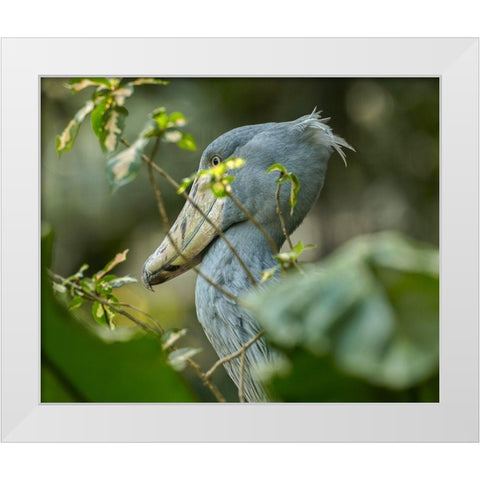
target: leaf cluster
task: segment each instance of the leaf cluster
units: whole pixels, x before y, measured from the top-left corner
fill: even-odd
[[[125,128],[125,122],[129,112],[125,106],[127,99],[132,96],[137,86],[146,85],[167,85],[168,81],[152,78],[139,78],[132,80],[127,79],[94,77],[92,78],[74,78],[66,85],[72,92],[76,93],[89,87],[95,87],[92,97],[74,116],[60,135],[56,136],[56,150],[59,155],[70,150],[73,146],[80,127],[90,113],[91,126],[99,141],[100,146],[105,155],[112,157],[107,161],[107,177],[113,190],[132,181],[136,176],[140,166],[143,153],[151,138],[157,138],[166,143],[176,144],[180,149],[195,150],[196,146],[193,136],[180,129],[188,122],[181,112],[167,113],[164,108],[158,108],[151,113],[149,119],[134,143],[126,149],[119,153],[115,154],[121,142]]]
[[[113,294],[113,290],[128,284],[137,283],[136,279],[130,275],[119,277],[111,272],[117,265],[125,261],[129,249],[119,253],[100,270],[90,277],[85,276],[84,272],[90,267],[84,263],[77,272],[59,283],[54,281],[54,291],[61,293],[68,292],[71,297],[69,304],[69,309],[74,310],[80,307],[87,302],[92,302],[92,307],[91,312],[94,321],[103,326],[107,326],[111,329],[116,328],[113,319],[116,314],[114,306],[119,304],[118,298]]]
[[[246,162],[241,158],[230,158],[221,163],[208,169],[201,170],[182,180],[177,191],[178,194],[182,194],[195,180],[202,179],[206,181],[202,184],[202,188],[210,188],[215,197],[222,198],[226,197],[231,191],[231,183],[235,180],[235,176],[230,174],[230,170],[242,168]]]
[[[305,250],[315,248],[315,245],[311,244],[304,246],[303,242],[299,241],[294,247],[287,251],[276,254],[274,257],[279,263],[281,267],[285,269],[294,266],[300,256]]]

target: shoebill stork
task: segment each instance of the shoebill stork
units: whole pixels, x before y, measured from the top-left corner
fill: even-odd
[[[264,228],[279,249],[286,240],[276,208],[275,194],[277,185],[278,172],[265,173],[273,163],[282,163],[288,171],[296,174],[301,184],[294,212],[290,216],[289,185],[281,188],[279,201],[288,233],[292,233],[303,220],[319,196],[325,177],[328,159],[335,149],[345,161],[342,147],[351,148],[345,140],[335,135],[317,111],[293,121],[278,123],[269,123],[239,127],[220,136],[205,149],[201,157],[199,170],[205,170],[230,158],[243,158],[244,166],[231,172],[236,178],[231,184],[232,193]],[[143,280],[147,287],[167,281],[201,262],[201,272],[236,297],[253,288],[251,280],[231,249],[199,212],[187,201],[167,236],[158,248],[146,261],[143,270]],[[216,198],[209,188],[204,188],[205,177],[200,177],[193,184],[189,195],[224,235],[240,256],[258,284],[260,281],[262,272],[276,265],[271,244],[264,235],[229,197]],[[198,275],[195,295],[197,316],[209,340],[221,359],[237,351],[261,330],[256,320],[243,308],[202,277]],[[268,401],[267,395],[254,373],[258,365],[272,360],[274,353],[262,337],[245,351],[243,370],[243,391],[245,399],[250,402]],[[241,362],[239,356],[224,365],[232,380],[239,386]]]

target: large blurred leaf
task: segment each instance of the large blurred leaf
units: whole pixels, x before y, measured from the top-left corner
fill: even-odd
[[[107,174],[110,185],[114,190],[132,181],[136,176],[142,162],[142,155],[146,146],[149,142],[149,139],[140,137],[129,147],[118,154],[109,159],[107,163]]]
[[[47,291],[51,286],[45,285],[42,292],[42,356],[48,366],[53,366],[58,378],[72,390],[80,393],[84,401],[99,402],[188,402],[197,400],[185,382],[167,363],[159,342],[154,338],[146,336],[123,342],[106,343],[80,324],[59,304],[51,296]],[[47,388],[52,385],[52,368],[42,378]],[[50,395],[44,401],[65,401],[64,394],[56,400]]]
[[[41,402],[53,402],[60,403],[85,401],[82,395],[71,388],[69,384],[62,376],[59,372],[49,366],[45,358],[42,358],[41,371]]]
[[[414,387],[436,375],[438,370],[438,326],[439,302],[438,250],[415,243],[397,234],[383,233],[353,240],[323,262],[306,270],[306,275],[295,274],[272,288],[250,297],[249,302],[271,341],[290,357],[292,365],[288,376],[292,389],[301,385],[319,385],[334,373],[338,380],[336,386],[343,390],[354,381],[364,381],[368,385],[395,390],[404,390]],[[353,387],[354,398],[359,399],[360,389]],[[360,398],[369,399],[370,393]]]
[[[76,320],[53,296],[51,284],[45,274],[49,259],[49,251],[52,241],[52,230],[44,227],[42,237],[42,287],[41,304],[42,402],[86,401],[93,402],[191,402],[197,399],[182,377],[167,364],[166,353],[162,350],[160,340],[149,336],[135,337],[127,341],[118,341],[106,342]],[[105,329],[105,334],[110,335],[109,331]]]

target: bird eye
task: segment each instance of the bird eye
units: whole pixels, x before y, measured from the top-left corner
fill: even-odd
[[[222,161],[221,157],[217,155],[214,155],[211,159],[210,161],[213,167],[214,166],[218,166]]]

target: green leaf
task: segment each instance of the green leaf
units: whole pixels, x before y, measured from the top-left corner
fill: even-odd
[[[168,85],[169,83],[168,81],[154,78],[137,78],[137,79],[129,83],[132,85]]]
[[[70,282],[76,282],[84,277],[84,272],[90,267],[86,264],[82,264],[82,265],[76,273],[66,278],[65,283]]]
[[[116,313],[111,307],[105,304],[95,301],[92,306],[92,314],[94,321],[103,326],[108,326],[112,330],[116,327],[113,323],[113,318]]]
[[[242,158],[239,157],[235,158],[230,158],[228,159],[224,162],[226,169],[235,169],[242,168],[245,164],[245,160]]]
[[[224,174],[225,174],[227,170],[227,166],[225,162],[224,162],[212,167],[206,171],[199,172],[201,176],[209,175],[214,178],[213,179],[217,181],[221,180]]]
[[[94,275],[93,279],[97,282],[107,273],[109,272],[119,264],[124,262],[127,258],[127,254],[129,250],[130,249],[126,249],[122,252],[116,254],[114,258],[107,263],[105,267]]]
[[[166,350],[172,346],[181,338],[187,333],[187,329],[170,329],[163,335],[162,336],[161,340],[163,349]]]
[[[109,281],[109,285],[113,288],[118,288],[125,285],[129,284],[138,283],[137,279],[129,275],[121,277],[118,277]],[[106,281],[106,276],[105,279]]]
[[[295,205],[296,205],[298,198],[298,193],[300,189],[300,183],[298,177],[293,173],[292,172],[289,176],[291,183],[290,203],[291,209],[290,214],[293,215]]]
[[[187,364],[187,360],[191,358],[195,355],[202,351],[198,348],[187,347],[176,350],[169,353],[168,358],[169,363],[174,370],[179,371],[183,370]]]
[[[235,180],[235,176],[230,175],[227,175],[223,176],[221,181],[225,186],[229,185]]]
[[[153,126],[151,125],[144,131],[142,136],[147,137],[160,136],[165,143],[175,143],[180,148],[190,150],[196,150],[196,144],[193,136],[180,131],[177,127],[180,127],[186,124],[186,120],[184,116],[181,112],[174,112],[168,116],[164,107],[160,107],[153,111],[151,115],[154,122]]]
[[[88,114],[92,111],[94,107],[94,103],[91,101],[87,101],[85,105],[76,113],[73,119],[69,122],[67,126],[61,134],[56,137],[56,150],[60,157],[63,152],[71,150],[78,132],[80,126]]]
[[[164,131],[167,127],[168,120],[168,116],[166,113],[165,108],[161,107],[152,112],[152,117],[153,119],[156,123],[160,131]]]
[[[256,315],[270,341],[289,356],[292,366],[290,386],[302,383],[313,384],[329,372],[318,374],[312,363],[307,372],[300,362],[306,353],[319,359],[319,363],[335,371],[346,379],[357,379],[369,386],[397,391],[418,388],[438,375],[439,354],[439,295],[438,250],[417,243],[395,233],[383,233],[355,239],[303,275],[293,275],[269,289],[252,295],[249,300],[249,307]],[[273,383],[280,382],[280,377],[274,374],[269,378]]]
[[[263,283],[274,276],[279,269],[279,265],[277,265],[273,267],[265,270],[261,272],[261,278],[260,283]]]
[[[102,99],[96,106],[91,115],[91,122],[93,130],[99,140],[102,151],[106,153],[111,153],[115,151],[118,145],[125,127],[125,119],[129,112],[123,107],[116,105],[110,96]]]
[[[82,288],[84,290],[88,292],[95,292],[96,285],[95,284],[93,280],[89,278],[84,278],[80,280],[80,285]]]
[[[83,276],[83,271],[84,273],[87,269],[88,271],[89,265],[87,264],[82,264],[82,265],[78,271],[76,275],[79,276]]]
[[[112,85],[111,81],[109,79],[100,77],[93,77],[89,78],[74,78],[70,80],[67,86],[73,93],[77,93],[85,88],[92,86],[102,86],[110,89]]]
[[[131,146],[109,159],[106,166],[108,179],[111,186],[114,190],[131,182],[136,176],[142,162],[142,155],[150,139],[141,137],[137,139]]]
[[[288,176],[288,172],[285,167],[281,164],[280,163],[276,163],[272,165],[266,170],[266,173],[269,173],[273,171],[278,171],[283,174],[287,176]]]
[[[53,291],[57,293],[58,293],[62,294],[67,292],[67,288],[63,285],[55,282],[52,282]]]
[[[195,151],[197,147],[194,138],[191,134],[182,133],[181,138],[178,142],[176,142],[177,146],[182,149],[193,151]]]
[[[117,279],[117,275],[113,274],[110,274],[102,276],[102,281],[105,282],[111,282],[113,280]]]
[[[211,190],[215,197],[219,198],[223,198],[227,196],[227,190],[225,185],[221,182],[214,182],[211,186]]]
[[[164,132],[162,137],[163,141],[164,141],[168,143],[174,143],[176,144],[182,140],[182,135],[183,135],[181,131],[174,129],[169,129]]]
[[[113,320],[116,314],[115,310],[111,307],[108,305],[103,305],[103,308],[105,312],[105,316],[107,323],[107,324],[110,329],[110,330],[114,330],[116,328],[114,323]]]
[[[105,311],[103,306],[100,302],[96,301],[94,301],[92,307],[92,316],[94,320],[94,321],[103,326],[108,326],[108,324]]]
[[[79,308],[82,305],[87,301],[82,297],[77,295],[75,295],[69,304],[69,309],[72,310]]]
[[[114,98],[116,105],[120,106],[124,105],[127,98],[131,96],[134,92],[134,88],[133,86],[129,84],[125,84],[125,85],[119,87],[112,92],[112,97]]]
[[[103,133],[105,120],[104,117],[106,112],[112,105],[112,100],[109,95],[102,98],[95,106],[90,119],[92,128],[96,136],[99,138],[101,137]]]
[[[96,293],[100,296],[104,297],[111,293],[112,292],[112,288],[110,284],[104,281],[100,281],[102,282],[97,283],[96,289]]]
[[[125,126],[125,119],[129,112],[123,107],[117,106],[110,109],[105,113],[105,121],[103,129],[103,135],[99,136],[101,148],[108,153],[112,153],[116,150],[122,136]]]
[[[168,117],[167,128],[174,127],[182,127],[186,125],[187,121],[184,115],[180,112],[172,112]]]
[[[294,264],[305,249],[315,248],[315,245],[309,244],[311,245],[304,246],[300,240],[293,248],[288,251],[277,254],[273,257],[284,267],[288,267]]]
[[[177,191],[177,194],[180,194],[184,192],[195,180],[198,176],[196,173],[194,174],[193,174],[189,177],[183,178]]]

